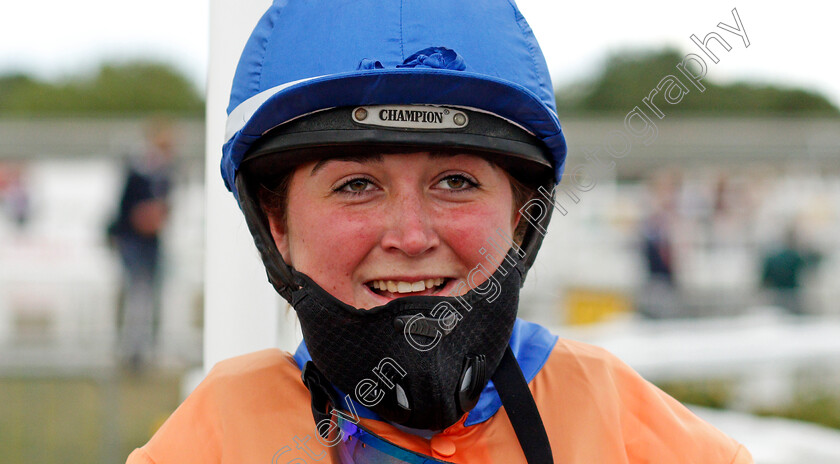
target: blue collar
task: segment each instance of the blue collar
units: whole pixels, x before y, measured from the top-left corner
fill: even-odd
[[[547,360],[558,338],[543,327],[537,324],[517,319],[514,326],[510,341],[511,348],[522,370],[526,380],[530,382],[542,368]],[[464,426],[469,426],[481,423],[492,417],[500,408],[502,404],[492,380],[484,387],[476,407],[469,413]],[[300,343],[293,357],[301,370],[306,362],[312,360],[304,341]],[[354,401],[353,405],[359,416],[370,419],[381,420],[378,415]],[[346,398],[345,394],[339,391],[340,398]]]

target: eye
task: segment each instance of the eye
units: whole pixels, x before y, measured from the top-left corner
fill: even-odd
[[[477,182],[461,174],[456,174],[447,176],[439,181],[437,185],[446,190],[454,190],[456,191],[472,189],[478,186]]]
[[[336,192],[348,193],[353,194],[359,194],[373,189],[375,186],[371,180],[364,178],[353,178],[335,189]]]

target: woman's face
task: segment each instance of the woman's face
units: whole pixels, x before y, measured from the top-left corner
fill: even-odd
[[[461,293],[469,273],[480,262],[489,270],[496,270],[503,256],[495,252],[491,262],[479,252],[486,246],[485,240],[501,230],[511,237],[520,217],[514,211],[510,181],[502,169],[481,157],[466,154],[442,155],[418,152],[409,154],[392,154],[324,160],[299,166],[293,173],[288,188],[287,223],[276,217],[269,217],[273,238],[285,260],[341,301],[357,308],[372,308],[402,296],[415,295],[433,295],[448,296]]]

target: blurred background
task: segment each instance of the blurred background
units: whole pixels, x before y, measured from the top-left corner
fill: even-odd
[[[552,226],[523,292],[521,317],[543,323],[561,335],[604,346],[708,420],[747,445],[759,463],[840,463],[840,98],[840,64],[831,59],[834,10],[808,0],[782,10],[760,2],[714,2],[678,7],[654,0],[624,5],[561,5],[547,1],[517,1],[540,41],[555,82],[559,113],[569,144],[570,157]],[[209,2],[149,0],[141,6],[88,0],[76,2],[13,2],[0,20],[0,459],[4,462],[123,462],[130,450],[144,443],[204,374],[206,210],[205,174],[218,172],[218,163],[205,164],[205,118],[206,96],[211,7]],[[676,68],[688,53],[703,57],[707,68],[702,93]],[[689,90],[674,104],[653,91],[670,74]],[[716,64],[692,40],[716,30],[731,49],[712,43]],[[637,117],[628,129],[624,121],[632,111],[643,112],[655,139],[632,135],[644,122]],[[736,24],[732,11],[736,6],[747,40],[716,26]]]

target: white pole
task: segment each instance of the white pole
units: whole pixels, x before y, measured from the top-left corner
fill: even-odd
[[[209,60],[207,86],[206,143],[206,222],[204,350],[204,368],[205,372],[220,360],[264,348],[277,347],[292,351],[298,339],[294,334],[294,322],[291,316],[279,317],[280,298],[267,281],[265,272],[244,220],[231,193],[226,190],[222,182],[219,169],[229,95],[235,68],[246,41],[257,21],[270,4],[270,0],[210,0]]]

